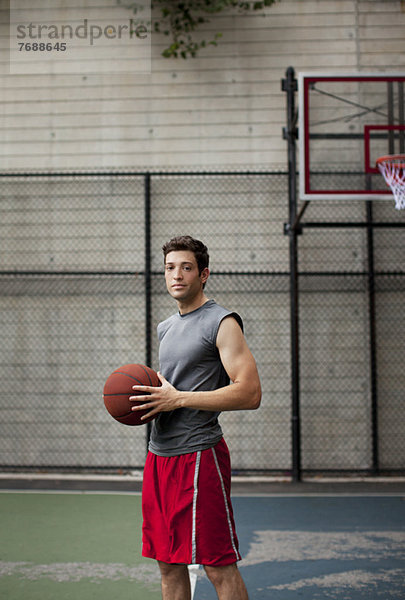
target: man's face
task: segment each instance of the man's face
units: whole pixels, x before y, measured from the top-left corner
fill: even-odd
[[[173,251],[166,254],[165,265],[165,277],[167,289],[170,295],[175,299],[181,302],[192,302],[202,291],[203,283],[207,280],[209,272],[208,269],[204,269],[201,274],[199,274],[197,262],[194,253],[190,251]]]

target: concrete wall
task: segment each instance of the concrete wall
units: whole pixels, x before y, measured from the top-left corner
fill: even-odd
[[[2,51],[1,120],[1,143],[2,169],[43,169],[117,167],[159,169],[188,167],[193,169],[240,167],[285,167],[285,144],[280,135],[285,119],[285,100],[280,88],[280,80],[290,64],[298,71],[346,71],[367,70],[398,71],[405,67],[403,37],[405,14],[400,0],[369,1],[365,0],[283,0],[262,13],[214,15],[203,30],[208,39],[217,31],[224,33],[219,45],[202,50],[199,57],[193,60],[168,60],[160,56],[168,38],[153,34],[151,73],[95,74],[90,73],[71,75],[58,74],[57,56],[51,74],[7,75],[7,52]],[[88,0],[89,11],[94,4]]]
[[[281,134],[285,121],[285,96],[279,86],[288,66],[307,71],[405,70],[405,50],[403,42],[405,15],[402,2],[283,0],[261,14],[213,16],[205,32],[223,31],[219,47],[204,50],[198,59],[168,61],[159,56],[167,39],[153,36],[151,74],[9,74],[6,52],[2,50],[1,101],[1,170],[123,169],[286,170],[286,144]],[[7,341],[2,360],[4,410],[10,427],[1,447],[10,464],[17,455],[25,464],[92,465],[142,464],[145,437],[106,420],[99,395],[104,377],[119,363],[144,361],[144,317],[142,281],[112,279],[110,285],[65,280],[61,286],[56,276],[43,282],[39,276],[20,281],[8,280],[1,300]],[[2,180],[1,221],[1,269],[22,271],[134,271],[143,269],[143,181],[132,178],[118,184],[109,177],[74,183],[36,179]],[[367,305],[365,292],[356,279],[340,287],[309,279],[302,298],[302,397],[304,466],[308,468],[364,468],[370,465],[370,426]],[[287,186],[248,180],[235,181],[170,179],[153,178],[152,269],[161,270],[161,245],[169,236],[186,231],[205,240],[211,249],[213,270],[280,273],[288,271],[288,242],[282,231],[287,215]],[[289,468],[290,460],[289,299],[285,282],[278,287],[271,281],[255,291],[213,281],[210,293],[219,301],[242,312],[263,379],[264,400],[262,413],[223,415],[223,420],[237,468]],[[387,467],[403,465],[405,449],[391,433],[397,424],[403,384],[400,363],[387,359],[397,352],[402,324],[391,322],[403,299],[402,289],[383,289],[379,306],[380,372],[382,459]],[[304,271],[341,270],[360,272],[365,268],[367,253],[363,231],[353,230],[300,237],[300,269]],[[402,230],[390,236],[376,235],[377,266],[392,271],[402,270]],[[330,202],[307,213],[313,218],[355,220],[363,218],[362,206],[333,207]],[[154,319],[155,323],[174,310],[163,289],[156,284]],[[382,220],[403,219],[386,206],[377,209]],[[42,441],[38,446],[29,445],[29,437]],[[32,391],[33,378],[40,387]],[[157,367],[156,345],[153,366]]]

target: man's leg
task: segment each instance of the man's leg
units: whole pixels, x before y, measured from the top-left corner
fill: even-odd
[[[187,565],[177,564],[169,564],[158,561],[159,569],[160,567],[161,577],[162,600],[191,600],[191,590],[188,569]]]
[[[219,600],[248,600],[248,594],[244,583],[236,564],[236,563],[230,565],[221,567],[205,566],[204,568],[209,579],[215,587],[217,594]]]

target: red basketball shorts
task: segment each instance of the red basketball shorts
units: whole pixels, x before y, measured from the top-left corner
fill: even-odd
[[[147,458],[144,471],[142,499],[143,521],[143,556],[167,563],[196,564],[222,566],[234,563],[240,559],[238,540],[236,534],[230,495],[231,476],[229,452],[225,441],[221,440],[214,448],[193,453],[171,457],[161,457],[149,452]]]

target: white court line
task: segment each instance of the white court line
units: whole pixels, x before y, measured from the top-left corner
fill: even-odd
[[[0,480],[8,479],[11,480],[35,480],[84,481],[117,482],[143,482],[143,471],[122,475],[84,474],[42,473],[31,473],[27,472],[15,473],[0,472]],[[360,477],[334,478],[330,477],[326,478],[303,478],[300,483],[314,483],[318,484],[337,483],[341,484],[360,483],[405,483],[405,477],[396,476],[398,477]],[[232,477],[232,484],[245,483],[292,483],[291,478],[283,477],[259,476],[243,476],[237,475]]]
[[[143,470],[129,472],[127,475],[80,473],[41,473],[21,472],[17,473],[13,472],[0,472],[0,479],[45,479],[52,480],[56,479],[60,480],[119,481],[143,481]],[[302,483],[360,483],[398,483],[405,482],[405,476],[381,477],[358,476],[360,477],[305,477],[301,479]],[[232,475],[232,482],[239,483],[289,483],[292,481],[290,477],[262,476]]]
[[[12,487],[12,481],[44,481],[44,487],[40,489],[16,489],[11,487],[0,489],[0,493],[26,493],[75,494],[136,495],[141,495],[141,491],[131,490],[92,490],[78,489],[74,490],[66,489],[47,489],[45,482],[58,480],[62,485],[71,481],[79,482],[125,482],[129,483],[142,482],[143,476],[143,470],[135,470],[126,475],[96,474],[25,473],[14,473],[0,472],[0,480],[9,480]],[[231,492],[231,497],[281,497],[396,497],[404,497],[405,493],[401,491],[349,491],[345,492],[337,490],[323,493],[321,489],[312,492],[300,491],[291,492],[287,490],[278,492],[257,492],[253,490]],[[309,483],[338,483],[342,484],[349,483],[405,483],[405,477],[397,477],[355,477],[339,478],[335,477],[323,478],[306,478],[302,480],[302,484]],[[232,477],[232,483],[275,483],[289,483],[292,479],[284,477],[236,475]]]
[[[405,492],[344,492],[330,492],[326,493],[320,492],[296,492],[292,493],[239,493],[231,494],[232,498],[240,497],[255,498],[255,497],[278,498],[283,498],[294,497],[298,498],[305,497],[315,497],[319,498],[326,497],[334,497],[332,498],[346,497],[405,497]]]
[[[73,480],[82,481],[95,481],[134,482],[143,481],[143,473],[136,473],[128,475],[115,475],[75,474],[43,473],[6,473],[2,472],[0,475],[0,479],[43,480],[54,480],[69,481]]]
[[[405,497],[405,492],[349,492],[345,493],[341,492],[334,492],[326,493],[318,492],[270,493],[256,493],[239,493],[231,494],[231,498],[286,498],[293,497],[297,498],[312,497],[320,498],[325,497],[335,498],[344,497],[348,498],[353,497]],[[142,492],[138,491],[91,490],[47,489],[25,489],[5,488],[0,490],[0,493],[19,494],[49,494],[88,495],[108,495],[127,496],[132,495],[137,496],[141,496]]]
[[[142,492],[138,491],[124,491],[102,490],[74,490],[62,489],[58,490],[48,489],[22,489],[6,488],[4,489],[0,489],[0,493],[19,494],[52,494],[59,495],[63,494],[72,495],[126,495],[141,496]]]

